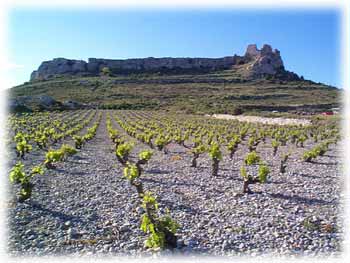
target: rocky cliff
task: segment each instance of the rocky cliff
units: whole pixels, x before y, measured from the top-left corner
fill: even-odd
[[[52,60],[43,62],[38,69],[31,74],[30,81],[39,80],[45,80],[56,77],[63,76],[96,76],[100,75],[102,68],[107,67],[112,75],[135,73],[153,72],[170,73],[179,73],[183,74],[190,73],[202,73],[219,70],[235,69],[241,73],[244,77],[251,79],[272,76],[282,79],[300,79],[297,75],[284,69],[283,61],[278,50],[272,49],[270,45],[264,45],[260,51],[255,44],[248,46],[244,56],[240,56],[236,55],[219,58],[153,58],[153,57],[137,59],[105,59],[89,58],[87,62],[80,60],[76,60],[61,58],[56,58]]]

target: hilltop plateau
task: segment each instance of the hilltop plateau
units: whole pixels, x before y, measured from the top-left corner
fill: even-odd
[[[123,60],[91,58],[87,61],[58,58],[44,62],[31,74],[30,81],[10,89],[10,110],[16,110],[87,108],[92,108],[164,110],[191,113],[231,113],[271,111],[309,113],[324,111],[340,105],[339,100],[341,91],[337,88],[307,80],[293,72],[286,70],[279,50],[273,48],[269,45],[265,45],[259,50],[256,45],[248,45],[245,54],[241,56],[237,55],[220,58],[158,58],[128,59]]]

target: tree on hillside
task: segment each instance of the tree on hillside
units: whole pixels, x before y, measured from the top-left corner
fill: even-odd
[[[110,76],[111,74],[110,69],[107,67],[103,67],[101,70],[101,75],[104,76]]]

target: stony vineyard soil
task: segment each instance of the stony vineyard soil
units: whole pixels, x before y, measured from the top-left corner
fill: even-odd
[[[207,155],[202,155],[198,160],[199,168],[190,167],[191,157],[187,149],[173,144],[169,146],[170,154],[165,154],[157,151],[146,166],[142,179],[145,189],[156,193],[162,212],[168,207],[173,217],[182,226],[178,232],[178,248],[171,252],[158,252],[158,254],[171,253],[183,255],[194,254],[221,255],[258,255],[262,254],[283,255],[337,255],[341,253],[342,231],[342,178],[341,151],[335,146],[322,157],[318,157],[314,163],[306,163],[299,160],[305,149],[292,146],[281,147],[274,159],[270,143],[258,145],[257,151],[268,163],[272,172],[266,184],[258,184],[251,187],[254,193],[241,195],[243,180],[238,172],[247,151],[247,145],[241,145],[231,161],[225,153],[217,178],[211,176],[211,162]],[[34,178],[35,186],[32,198],[24,203],[15,203],[14,198],[17,188],[9,185],[8,202],[8,223],[9,227],[8,246],[9,253],[14,255],[83,254],[151,255],[152,252],[144,248],[145,235],[140,229],[140,217],[142,213],[135,190],[122,175],[122,166],[118,163],[106,129],[106,111],[103,116],[95,138],[88,142],[78,153],[45,174]],[[287,168],[287,172],[283,175],[278,173],[280,156],[288,151],[292,152]],[[43,151],[28,156],[25,163],[37,163],[44,155]],[[149,147],[138,142],[131,155],[134,160],[141,149]],[[113,126],[123,131],[114,121]],[[305,148],[309,149],[313,146],[306,144]]]

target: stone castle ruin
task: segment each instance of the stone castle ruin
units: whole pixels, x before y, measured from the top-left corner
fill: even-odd
[[[169,57],[159,58],[155,58],[151,57],[147,58],[125,59],[111,59],[89,58],[87,62],[80,60],[76,60],[61,58],[56,58],[52,60],[42,62],[38,69],[31,74],[30,81],[43,80],[63,76],[100,76],[102,68],[107,67],[112,75],[139,73],[191,74],[196,73],[206,73],[221,70],[237,69],[244,73],[242,74],[249,79],[259,78],[269,76],[274,76],[279,78],[291,80],[300,78],[296,74],[285,70],[280,53],[277,49],[272,50],[271,46],[265,44],[260,51],[254,43],[247,47],[244,57],[236,55],[219,58],[173,58]]]

